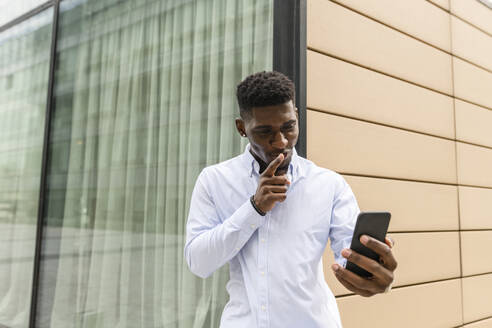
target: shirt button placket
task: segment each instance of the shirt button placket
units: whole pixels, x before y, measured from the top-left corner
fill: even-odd
[[[266,216],[267,223],[258,229],[259,235],[259,243],[258,247],[259,255],[258,271],[259,291],[259,311],[258,315],[260,328],[265,328],[269,327],[269,318],[268,295],[268,273],[267,269],[268,249],[268,230],[270,218],[270,213],[267,213]]]

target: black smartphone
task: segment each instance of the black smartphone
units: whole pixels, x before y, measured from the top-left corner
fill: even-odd
[[[388,228],[391,216],[391,213],[387,212],[360,212],[357,219],[354,231],[350,248],[358,253],[370,258],[378,262],[379,262],[379,255],[370,249],[364,246],[360,241],[361,235],[368,235],[384,243],[385,243],[385,238]],[[360,276],[370,278],[372,274],[349,261],[346,262],[346,268]]]

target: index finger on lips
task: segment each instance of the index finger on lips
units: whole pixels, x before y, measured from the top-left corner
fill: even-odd
[[[384,266],[385,267],[390,270],[393,271],[396,269],[397,265],[396,259],[394,257],[390,246],[385,243],[383,243],[376,239],[366,235],[362,235],[360,239],[361,243],[375,252],[379,255]]]
[[[265,170],[262,175],[265,176],[270,177],[274,176],[276,170],[284,159],[284,155],[283,154],[279,154],[268,166]]]

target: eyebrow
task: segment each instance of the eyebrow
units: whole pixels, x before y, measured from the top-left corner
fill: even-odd
[[[261,125],[263,126],[258,126],[254,128],[253,129],[253,130],[268,129],[272,128],[272,126],[270,125]],[[297,121],[293,119],[291,120],[290,120],[282,124],[282,126],[286,126],[288,125],[296,122]]]

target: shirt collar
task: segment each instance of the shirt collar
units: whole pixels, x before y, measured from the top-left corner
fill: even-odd
[[[259,176],[259,171],[260,167],[258,162],[253,156],[250,151],[250,142],[245,147],[244,153],[242,155],[242,159],[245,166],[248,170],[248,174],[251,178],[254,172]],[[292,174],[292,180],[296,180],[300,176],[302,175],[302,169],[299,161],[299,157],[295,148],[292,148],[292,158],[288,170],[287,174]]]

